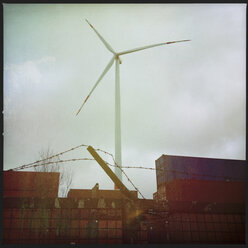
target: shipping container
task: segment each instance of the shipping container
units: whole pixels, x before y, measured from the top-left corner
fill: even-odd
[[[175,179],[192,179],[201,180],[224,181],[245,181],[246,169],[246,160],[237,160],[221,159],[207,158],[193,157],[179,156],[163,155],[155,161],[156,169],[157,185],[163,184],[171,181]]]
[[[189,201],[217,203],[240,203],[245,204],[245,182],[239,182],[209,181],[205,180],[183,179],[176,179],[158,187],[158,192],[162,195],[161,199],[165,199],[169,201]]]
[[[7,171],[3,171],[3,193],[4,197],[36,197],[40,198],[45,197],[49,197],[54,198],[58,196],[59,178],[60,173],[56,172],[31,172]]]
[[[152,200],[139,199],[134,201],[137,208],[135,215],[127,213],[129,200],[106,199],[106,207],[101,208],[97,207],[98,203],[102,199],[83,199],[89,203],[82,206],[80,203],[82,199],[67,198],[47,199],[26,199],[28,202],[33,203],[23,208],[22,204],[26,200],[19,198],[6,198],[4,202],[3,215],[3,244],[33,244],[37,243],[50,244],[85,244],[96,243],[100,244],[109,243],[134,243],[138,244],[153,243],[218,243],[222,244],[227,243],[238,243],[240,244],[245,242],[245,209],[240,209],[232,204],[217,204],[210,208],[205,208],[210,204],[203,204],[180,202],[161,202],[156,203]],[[55,203],[58,199],[60,203],[59,206]],[[135,218],[138,222],[132,222]]]

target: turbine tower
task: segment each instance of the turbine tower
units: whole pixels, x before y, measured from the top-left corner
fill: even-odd
[[[118,53],[114,51],[114,50],[98,32],[89,22],[86,18],[86,21],[94,31],[103,43],[108,50],[113,54],[113,56],[100,76],[80,107],[76,115],[78,115],[82,108],[89,98],[92,93],[95,89],[101,80],[107,72],[111,67],[115,60],[115,161],[120,167],[122,166],[121,145],[121,124],[120,91],[120,81],[119,66],[122,62],[121,61],[120,56],[123,55],[151,48],[158,46],[166,45],[175,43],[180,42],[184,42],[189,41],[191,40],[185,40],[173,41],[162,43],[155,44],[123,51]],[[115,168],[115,173],[120,180],[122,181],[122,173],[120,169],[116,167]],[[115,189],[117,188],[115,185]]]

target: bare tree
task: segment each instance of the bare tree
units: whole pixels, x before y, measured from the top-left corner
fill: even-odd
[[[60,173],[59,184],[59,197],[66,197],[72,183],[72,179],[73,175],[71,168],[65,164],[64,163],[62,167],[59,162],[60,158],[59,156],[54,157],[52,158],[48,158],[54,155],[54,153],[51,149],[49,146],[46,150],[43,150],[39,152],[39,159],[37,160],[42,160],[39,164],[41,165],[34,167],[35,171],[40,172],[58,172]]]
[[[67,167],[66,170],[64,166],[63,168],[60,168],[60,175],[59,192],[59,196],[64,197],[66,197],[72,183],[72,176],[73,176],[71,168]]]

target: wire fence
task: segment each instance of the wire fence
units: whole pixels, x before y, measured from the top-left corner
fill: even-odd
[[[113,155],[112,154],[102,150],[98,149],[98,150],[107,154],[111,156],[114,162],[114,165],[110,165],[112,164],[107,163],[108,165],[118,167],[121,171],[126,177],[129,182],[130,182],[137,192],[141,195],[144,200],[145,198],[141,192],[139,190],[132,182],[125,172],[122,168],[122,167],[117,164],[115,160]]]
[[[212,175],[208,174],[195,173],[191,172],[176,170],[169,169],[163,168],[159,169],[159,168],[146,167],[142,166],[122,166],[120,167],[115,161],[113,154],[110,153],[101,149],[97,148],[96,151],[102,152],[110,156],[114,162],[114,164],[110,164],[105,161],[109,166],[127,169],[143,169],[147,170],[158,171],[176,173],[189,175],[194,176],[210,177],[223,179],[223,176]],[[62,162],[72,162],[82,160],[93,160],[95,159],[86,158],[82,158],[66,160],[60,160],[53,162],[49,162],[37,165],[39,163],[46,160],[54,158],[82,147],[88,147],[89,145],[82,144],[62,152],[56,154],[51,156],[44,159],[38,160],[34,162],[17,167],[11,170],[20,170],[33,167],[44,165],[48,165],[53,163]],[[236,178],[234,179],[241,180],[242,180],[242,178]]]
[[[34,162],[20,166],[13,169],[11,170],[20,170],[28,168],[34,167],[34,165],[39,166],[39,165],[35,165],[39,163],[47,160],[50,159],[60,156],[64,154],[72,151],[81,147],[86,147],[89,145],[82,144],[67,150],[51,156],[44,159],[38,160]],[[57,161],[55,162],[51,162],[50,164],[54,163],[58,162]],[[43,164],[39,164],[41,165]]]
[[[133,183],[123,169],[142,169],[154,171],[161,171],[164,173],[176,173],[180,174],[189,175],[193,177],[196,176],[204,177],[219,178],[223,180],[223,176],[212,175],[206,174],[194,173],[186,171],[174,170],[164,168],[158,169],[160,168],[155,168],[140,166],[119,166],[116,162],[114,158],[113,154],[110,153],[101,149],[97,148],[95,150],[103,153],[110,156],[115,164],[108,163],[107,161],[104,161],[106,164],[112,167],[116,167],[120,169],[127,179],[139,194],[145,199],[143,195],[139,190]],[[92,158],[76,158],[64,160],[60,160],[45,162],[51,159],[56,157],[59,158],[59,155],[60,156],[77,149],[81,147],[88,147],[89,145],[82,144],[72,148],[56,154],[48,157],[44,159],[38,160],[34,162],[22,165],[18,167],[12,169],[10,169],[15,171],[30,168],[32,168],[44,165],[48,165],[56,163],[62,163],[80,161],[86,161],[95,160]],[[237,180],[242,180],[242,178],[234,178]],[[232,178],[226,178],[227,180]]]
[[[38,160],[34,162],[17,167],[13,169],[10,169],[15,171],[30,168],[34,168],[40,166],[48,165],[56,163],[61,163],[70,162],[91,160],[95,160],[96,159],[88,158],[80,158],[74,159],[60,160],[45,162],[46,161],[53,158],[58,157],[64,154],[72,151],[81,147],[88,147],[88,145],[82,144],[80,145],[67,150],[48,157],[44,159]],[[137,188],[125,172],[122,168],[122,167],[117,164],[114,158],[113,154],[110,153],[101,149],[96,149],[94,150],[102,152],[108,155],[113,159],[114,163],[114,165],[111,164],[105,161],[104,162],[110,166],[116,167],[120,169],[127,179],[138,193],[145,199],[145,198],[138,188]],[[44,162],[46,163],[41,163]]]
[[[15,170],[15,171],[23,169],[32,168],[38,167],[41,166],[54,164],[61,163],[71,162],[80,161],[93,160],[95,159],[89,158],[78,158],[74,159],[60,160],[46,162],[44,163],[39,163],[42,161],[40,161],[36,164],[32,164],[27,166],[27,165],[24,167],[19,167],[11,170]],[[47,158],[46,160],[48,160]]]

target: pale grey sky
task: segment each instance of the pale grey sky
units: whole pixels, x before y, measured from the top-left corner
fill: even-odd
[[[81,144],[87,144],[114,153],[114,67],[106,74],[79,115],[75,116],[78,109],[112,56],[86,22],[86,17],[114,49],[119,51],[162,42],[191,38],[191,42],[179,43],[149,49],[121,57],[122,61],[120,68],[122,135],[122,160],[124,166],[136,166],[155,167],[155,160],[163,154],[233,159],[245,159],[245,134],[246,70],[245,57],[246,8],[245,4],[111,4],[41,4],[4,4],[4,169],[9,169],[37,160],[39,152],[49,147],[57,153]],[[73,188],[92,188],[97,181],[102,189],[113,189],[113,184],[96,162],[85,162],[66,164],[74,170]],[[135,169],[125,169],[126,172],[134,183],[147,198],[151,198],[156,189],[156,181],[155,172]],[[73,158],[92,157],[85,149],[79,149],[61,158],[65,159]],[[133,189],[124,177],[122,178],[129,189]]]

